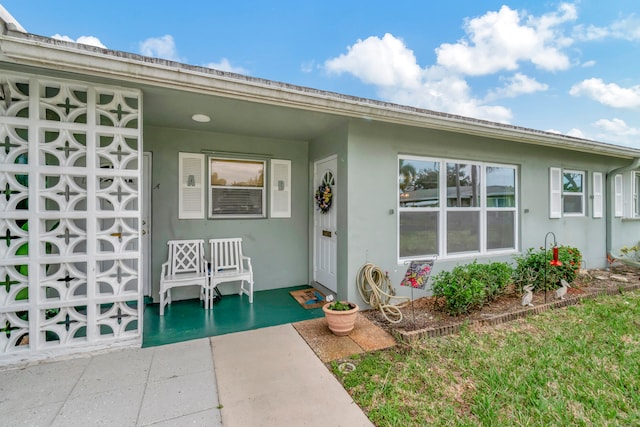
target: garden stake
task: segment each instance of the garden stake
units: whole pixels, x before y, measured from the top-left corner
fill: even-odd
[[[544,274],[545,300],[545,305],[547,302],[547,264],[546,260],[547,248],[547,240],[550,234],[553,236],[553,258],[549,264],[553,266],[561,266],[562,262],[558,258],[558,250],[556,237],[553,232],[548,232],[545,236],[545,258],[544,267],[545,265]]]

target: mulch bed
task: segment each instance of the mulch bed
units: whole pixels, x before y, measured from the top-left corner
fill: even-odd
[[[505,293],[496,300],[467,315],[451,316],[442,310],[442,302],[433,297],[418,298],[402,307],[403,319],[398,323],[390,323],[379,310],[366,310],[361,313],[375,324],[391,333],[399,341],[411,341],[425,337],[440,336],[458,332],[463,325],[495,325],[533,314],[540,313],[549,309],[578,304],[583,298],[592,298],[604,294],[614,294],[625,291],[640,289],[640,270],[626,266],[614,266],[610,271],[596,270],[583,271],[577,277],[563,300],[556,299],[555,291],[547,291],[546,296],[544,292],[535,292],[533,300],[534,307],[522,307],[521,302],[521,294],[513,287],[508,288]]]

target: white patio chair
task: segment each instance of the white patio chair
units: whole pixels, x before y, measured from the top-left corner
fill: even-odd
[[[205,309],[209,308],[210,299],[209,276],[204,249],[204,239],[195,239],[193,240],[171,240],[167,242],[168,248],[168,258],[166,262],[162,264],[162,270],[160,280],[160,316],[164,315],[164,306],[172,303],[171,292],[172,288],[190,286],[200,286],[200,299],[204,300]]]
[[[243,255],[241,238],[227,238],[223,239],[210,239],[209,241],[211,248],[211,270],[209,296],[220,283],[241,281],[239,295],[246,294],[249,298],[249,302],[253,303],[253,275],[251,263],[251,259]],[[245,288],[245,281],[248,285],[248,289]]]

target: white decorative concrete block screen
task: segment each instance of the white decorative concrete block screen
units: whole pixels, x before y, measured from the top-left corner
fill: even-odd
[[[141,341],[142,298],[140,278],[140,237],[141,137],[141,92],[22,74],[0,74],[0,365],[50,356],[120,345],[138,345]]]

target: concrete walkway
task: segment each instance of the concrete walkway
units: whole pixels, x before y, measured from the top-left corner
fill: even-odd
[[[215,370],[218,382],[223,424],[230,427],[243,426],[319,426],[351,426],[373,426],[368,419],[337,380],[315,354],[291,324],[283,325],[211,338],[213,350]]]
[[[292,326],[288,324],[279,326],[150,348],[119,350],[14,368],[0,368],[0,426],[181,426],[185,425],[241,427],[264,426],[372,426],[369,420]]]

